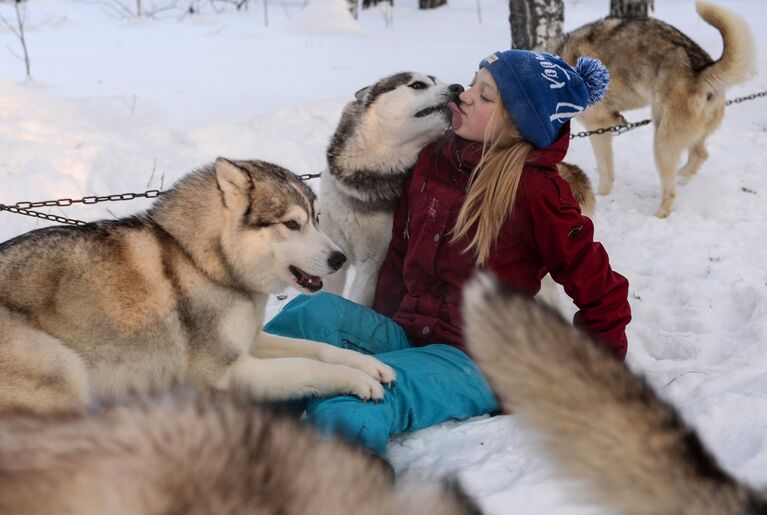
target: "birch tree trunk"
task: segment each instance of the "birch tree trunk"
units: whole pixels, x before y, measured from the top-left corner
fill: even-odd
[[[654,7],[654,0],[610,0],[610,17],[625,18],[648,17],[653,15]]]
[[[562,34],[564,17],[564,7],[563,0],[509,0],[510,13],[509,18],[511,30],[512,49],[541,50],[545,48],[548,41]]]

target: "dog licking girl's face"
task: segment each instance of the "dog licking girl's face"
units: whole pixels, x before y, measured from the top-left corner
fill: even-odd
[[[452,102],[448,104],[452,112],[452,127],[455,134],[467,140],[480,142],[484,141],[487,127],[495,109],[495,104],[500,97],[493,77],[487,70],[481,69],[476,74],[469,88],[459,95],[460,102],[458,105]]]

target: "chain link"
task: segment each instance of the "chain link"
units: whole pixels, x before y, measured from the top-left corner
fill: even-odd
[[[29,208],[50,207],[68,207],[77,204],[91,205],[102,202],[113,201],[123,201],[132,200],[138,198],[156,198],[168,192],[154,189],[141,193],[126,193],[103,196],[87,196],[77,199],[72,199],[66,198],[54,200],[40,201],[24,201],[11,205],[0,204],[0,211],[8,211],[14,213],[47,220],[64,224],[77,225],[86,225],[84,221],[73,219],[32,210]],[[321,173],[305,174],[297,176],[304,181],[320,177]]]
[[[603,134],[609,132],[619,135],[634,129],[651,123],[651,119],[646,119],[641,121],[624,124],[620,124],[609,127],[596,129],[591,131],[582,131],[571,134],[570,139],[585,137],[596,134]],[[767,96],[767,90],[732,99],[725,101],[725,106],[727,106],[740,103],[758,98]]]
[[[758,92],[746,96],[740,97],[733,99],[725,101],[725,106],[728,106],[732,104],[738,104],[742,102],[755,99],[761,97],[767,96],[767,90],[765,91]]]
[[[609,132],[619,135],[634,129],[651,123],[651,119],[647,119],[637,122],[633,122],[611,126],[612,127],[600,128],[589,131],[581,131],[570,135],[570,139],[573,139],[581,137],[586,137],[595,134],[603,134]]]
[[[143,193],[127,193],[102,196],[88,196],[77,199],[63,199],[31,202],[27,201],[19,202],[13,205],[0,204],[0,211],[6,211],[65,224],[78,225],[84,225],[87,223],[82,221],[35,211],[29,208],[50,207],[67,207],[76,204],[89,205],[107,201],[125,201],[140,198],[155,198],[163,195],[167,191],[149,190]],[[618,136],[634,129],[651,123],[651,119],[646,119],[641,121],[615,125],[610,127],[600,128],[589,131],[581,131],[570,135],[570,139],[572,139],[610,132]],[[725,101],[725,106],[736,104],[762,97],[767,96],[767,90]],[[297,175],[301,180],[306,181],[320,177],[321,173]]]

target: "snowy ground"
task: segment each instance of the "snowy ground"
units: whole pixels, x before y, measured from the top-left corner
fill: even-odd
[[[96,4],[63,0],[32,0],[27,29],[34,81],[23,81],[23,66],[7,48],[18,49],[16,38],[0,28],[0,203],[140,191],[166,187],[186,172],[219,156],[272,160],[301,174],[323,170],[325,147],[345,104],[356,90],[385,75],[407,69],[428,72],[451,82],[468,82],[479,59],[509,44],[506,0],[481,0],[481,23],[475,0],[456,0],[434,12],[418,12],[415,0],[398,0],[392,26],[386,28],[382,11],[364,11],[359,22],[347,18],[338,0],[269,4],[269,26],[265,27],[262,2],[254,3],[248,13],[214,12],[207,3],[203,15],[185,17],[168,11],[158,20],[114,19]],[[628,329],[630,367],[641,372],[695,425],[726,469],[755,484],[767,484],[767,272],[767,173],[763,149],[767,144],[767,98],[729,107],[722,128],[708,141],[711,157],[691,184],[680,188],[673,215],[661,221],[652,216],[659,201],[659,186],[651,155],[652,129],[645,127],[615,139],[617,177],[613,194],[599,199],[595,220],[597,235],[609,252],[614,268],[629,278],[634,319]],[[561,514],[604,513],[578,503],[569,483],[555,479],[550,467],[512,417],[484,418],[461,423],[450,423],[393,439],[388,452],[402,477],[459,475],[488,513]],[[722,49],[719,34],[695,16],[692,0],[656,1],[657,17],[672,22],[717,57]],[[60,215],[89,220],[128,214],[147,207],[145,200],[50,211]],[[722,2],[749,18],[760,50],[767,48],[767,14],[760,0],[737,0]],[[565,0],[567,30],[605,14],[609,4],[606,0]],[[0,241],[45,224],[39,220],[0,212]],[[574,140],[567,160],[581,165],[596,182],[594,158],[586,140]],[[761,72],[747,84],[730,89],[728,98],[767,89],[767,75]],[[646,110],[626,114],[631,121],[648,117]],[[0,3],[0,14],[12,20],[11,6]],[[283,302],[272,300],[269,314],[275,314]],[[759,53],[759,70],[765,70],[765,55]]]

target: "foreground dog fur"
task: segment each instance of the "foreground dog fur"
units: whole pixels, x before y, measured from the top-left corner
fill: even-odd
[[[378,359],[324,344],[272,336],[261,331],[268,294],[292,285],[309,293],[322,287],[321,277],[341,267],[345,258],[336,246],[316,228],[315,194],[289,171],[261,161],[230,161],[220,158],[214,164],[185,176],[146,213],[129,218],[98,222],[79,227],[54,227],[33,231],[0,245],[0,411],[19,405],[39,411],[81,410],[91,402],[164,388],[178,383],[207,388],[240,388],[261,399],[280,399],[317,394],[350,393],[365,399],[384,397],[381,382],[393,382],[395,373]]]
[[[277,416],[262,408],[225,398],[214,401],[175,394],[114,407],[84,416],[5,416],[0,421],[0,515],[172,515],[233,515],[237,514],[328,515],[352,514],[367,515],[467,515],[479,513],[466,496],[454,485],[418,484],[411,482],[395,490],[389,472],[378,460],[339,442],[321,439],[288,418]]]
[[[350,258],[346,266],[325,281],[325,289],[339,295],[343,293],[349,266],[356,266],[356,274],[348,295],[351,300],[367,306],[372,305],[377,277],[390,241],[393,214],[400,198],[403,181],[414,165],[421,150],[450,127],[451,113],[446,103],[457,100],[464,87],[457,84],[448,85],[432,76],[411,72],[404,72],[384,78],[356,93],[354,101],[347,104],[327,150],[328,172],[322,175],[320,198],[320,227]],[[592,215],[596,201],[588,178],[578,166],[561,163],[559,172],[570,184],[584,214]]]
[[[684,423],[674,409],[659,399],[645,381],[634,376],[625,365],[614,360],[607,350],[578,331],[556,313],[524,297],[510,293],[485,276],[471,284],[464,296],[464,313],[469,350],[489,379],[505,410],[522,418],[540,437],[545,448],[553,453],[566,477],[585,480],[594,500],[623,514],[642,515],[732,515],[767,514],[767,496],[741,484],[721,468],[703,446],[696,433]]]
[[[708,156],[704,141],[720,124],[723,117],[726,87],[745,81],[753,71],[755,46],[749,27],[743,18],[724,8],[698,0],[696,7],[698,14],[721,33],[723,40],[723,55],[716,62],[699,46],[672,26],[653,18],[618,19],[606,18],[572,31],[550,45],[549,50],[574,65],[580,55],[601,59],[610,71],[611,79],[607,94],[601,102],[590,107],[578,118],[588,130],[626,123],[619,112],[651,105],[654,127],[654,154],[656,167],[661,179],[662,197],[656,216],[665,217],[670,214],[676,194],[676,173],[686,182],[695,174]],[[600,175],[598,194],[605,195],[610,192],[614,179],[614,166],[611,132],[590,136]],[[688,162],[677,172],[677,165],[684,150],[688,151]]]

